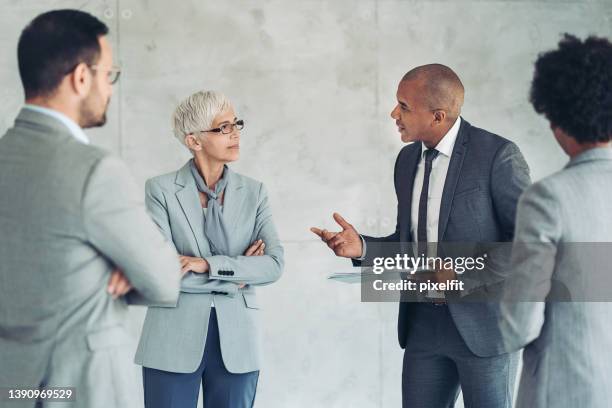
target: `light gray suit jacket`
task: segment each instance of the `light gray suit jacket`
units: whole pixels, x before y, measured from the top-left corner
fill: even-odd
[[[612,150],[599,148],[587,151],[577,156],[561,171],[533,185],[522,197],[519,204],[513,258],[512,275],[508,282],[507,302],[502,305],[501,327],[507,348],[517,350],[526,345],[523,356],[524,363],[516,407],[542,408],[551,407],[559,408],[570,407],[608,408],[612,406],[612,332],[611,328],[612,304],[597,302],[511,302],[521,297],[527,300],[544,300],[560,281],[569,296],[579,300],[586,300],[595,293],[590,289],[606,283],[610,281],[609,256],[606,255],[607,267],[596,268],[594,259],[589,253],[602,247],[592,243],[612,242]]]
[[[139,301],[174,306],[178,297],[180,269],[176,252],[160,233],[147,214],[137,187],[130,177],[128,168],[118,159],[98,148],[80,143],[60,121],[47,115],[24,108],[0,142],[0,387],[36,387],[40,385],[76,387],[76,404],[63,404],[67,407],[134,407],[141,401],[131,358],[134,343],[125,326],[128,308],[126,298],[113,299],[105,290],[114,265],[120,267],[135,289],[130,295]],[[33,402],[25,403],[21,406],[33,406]]]
[[[172,241],[180,254],[204,258],[210,263],[210,274],[190,274],[200,279],[200,283],[182,289],[176,309],[150,307],[147,312],[140,341],[135,359],[136,363],[151,368],[172,372],[187,373],[195,371],[200,364],[205,346],[211,303],[213,298],[218,318],[222,355],[226,368],[233,373],[242,373],[259,370],[261,361],[259,323],[259,308],[254,287],[272,283],[280,278],[284,264],[283,250],[274,225],[265,187],[262,183],[229,170],[228,181],[224,195],[223,211],[225,219],[230,221],[230,256],[218,255],[211,256],[211,250],[203,228],[204,217],[196,185],[187,162],[180,170],[150,179],[146,184],[146,204],[151,215],[165,236]],[[247,257],[242,255],[251,243],[260,238],[266,243],[265,255]],[[241,282],[248,284],[242,289],[237,288]]]

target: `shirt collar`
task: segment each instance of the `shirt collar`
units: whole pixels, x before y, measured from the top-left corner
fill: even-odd
[[[59,121],[66,126],[75,139],[82,143],[86,144],[90,144],[90,141],[88,137],[84,132],[80,126],[67,116],[58,111],[36,105],[30,104],[25,104],[24,108],[32,110],[46,115],[54,118]]]
[[[449,157],[451,156],[459,131],[461,122],[461,117],[458,117],[452,126],[435,147],[435,148],[439,153]],[[421,143],[422,147],[422,156],[427,149],[428,149],[425,144]]]

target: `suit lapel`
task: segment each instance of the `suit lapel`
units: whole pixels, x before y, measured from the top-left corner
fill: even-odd
[[[411,222],[412,200],[414,181],[419,162],[421,158],[422,147],[420,142],[414,144],[415,147],[408,153],[409,155],[406,161],[406,168],[400,170],[403,178],[400,181],[401,191],[403,191],[403,196],[401,208],[406,208],[402,212],[401,223],[400,240],[404,239],[408,242],[412,240],[411,231]],[[405,180],[405,188],[402,180]]]
[[[245,200],[243,196],[244,192],[243,184],[241,178],[228,167],[228,183],[225,189],[223,201],[223,218],[229,231],[232,231],[236,226],[239,219],[240,213]]]
[[[471,125],[466,121],[462,120],[458,135],[453,149],[443,190],[439,215],[438,236],[438,242],[443,241],[444,234],[446,229],[452,206],[453,199],[455,191],[460,175],[463,164],[467,144],[469,140],[468,133]]]
[[[210,246],[204,232],[204,217],[196,184],[191,173],[189,162],[177,172],[176,182],[178,189],[175,194],[195,238],[201,257],[210,253]],[[228,168],[228,183],[225,189],[223,201],[223,218],[227,227],[229,233],[236,227],[244,201],[244,190],[241,178]]]
[[[204,257],[205,255],[210,253],[210,248],[207,240],[204,234],[204,218],[197,188],[190,170],[189,162],[179,170],[176,177],[175,182],[178,188],[175,194],[194,236],[196,242],[200,253],[200,257]]]

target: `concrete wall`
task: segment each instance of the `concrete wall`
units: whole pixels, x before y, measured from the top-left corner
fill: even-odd
[[[349,268],[347,262],[337,259],[307,230],[311,226],[334,228],[331,213],[338,210],[362,232],[375,235],[392,232],[396,209],[392,181],[393,162],[402,145],[389,112],[394,107],[397,82],[410,67],[436,61],[455,68],[467,90],[463,117],[473,123],[519,143],[537,180],[561,167],[567,161],[553,140],[545,120],[534,113],[526,97],[537,52],[556,46],[561,33],[612,35],[612,1],[441,1],[369,0],[291,1],[113,0],[67,1],[2,0],[0,15],[0,129],[10,126],[23,98],[17,70],[15,46],[21,29],[40,11],[66,7],[81,8],[95,14],[110,26],[116,57],[123,70],[112,101],[106,128],[88,131],[95,143],[123,156],[141,185],[149,177],[178,168],[189,156],[171,135],[170,115],[177,102],[195,90],[215,88],[228,94],[247,123],[242,140],[242,157],[232,168],[267,183],[277,224],[286,249],[286,271],[280,282],[260,290],[263,317],[266,359],[260,378],[257,407],[400,407],[401,352],[396,339],[397,304],[361,304],[359,287],[326,281],[327,274]],[[135,309],[132,316],[133,332],[138,335],[145,310]]]

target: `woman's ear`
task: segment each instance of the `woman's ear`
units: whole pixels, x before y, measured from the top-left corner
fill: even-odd
[[[185,143],[187,147],[191,150],[198,151],[202,149],[202,146],[200,140],[192,133],[191,133],[185,136]]]

